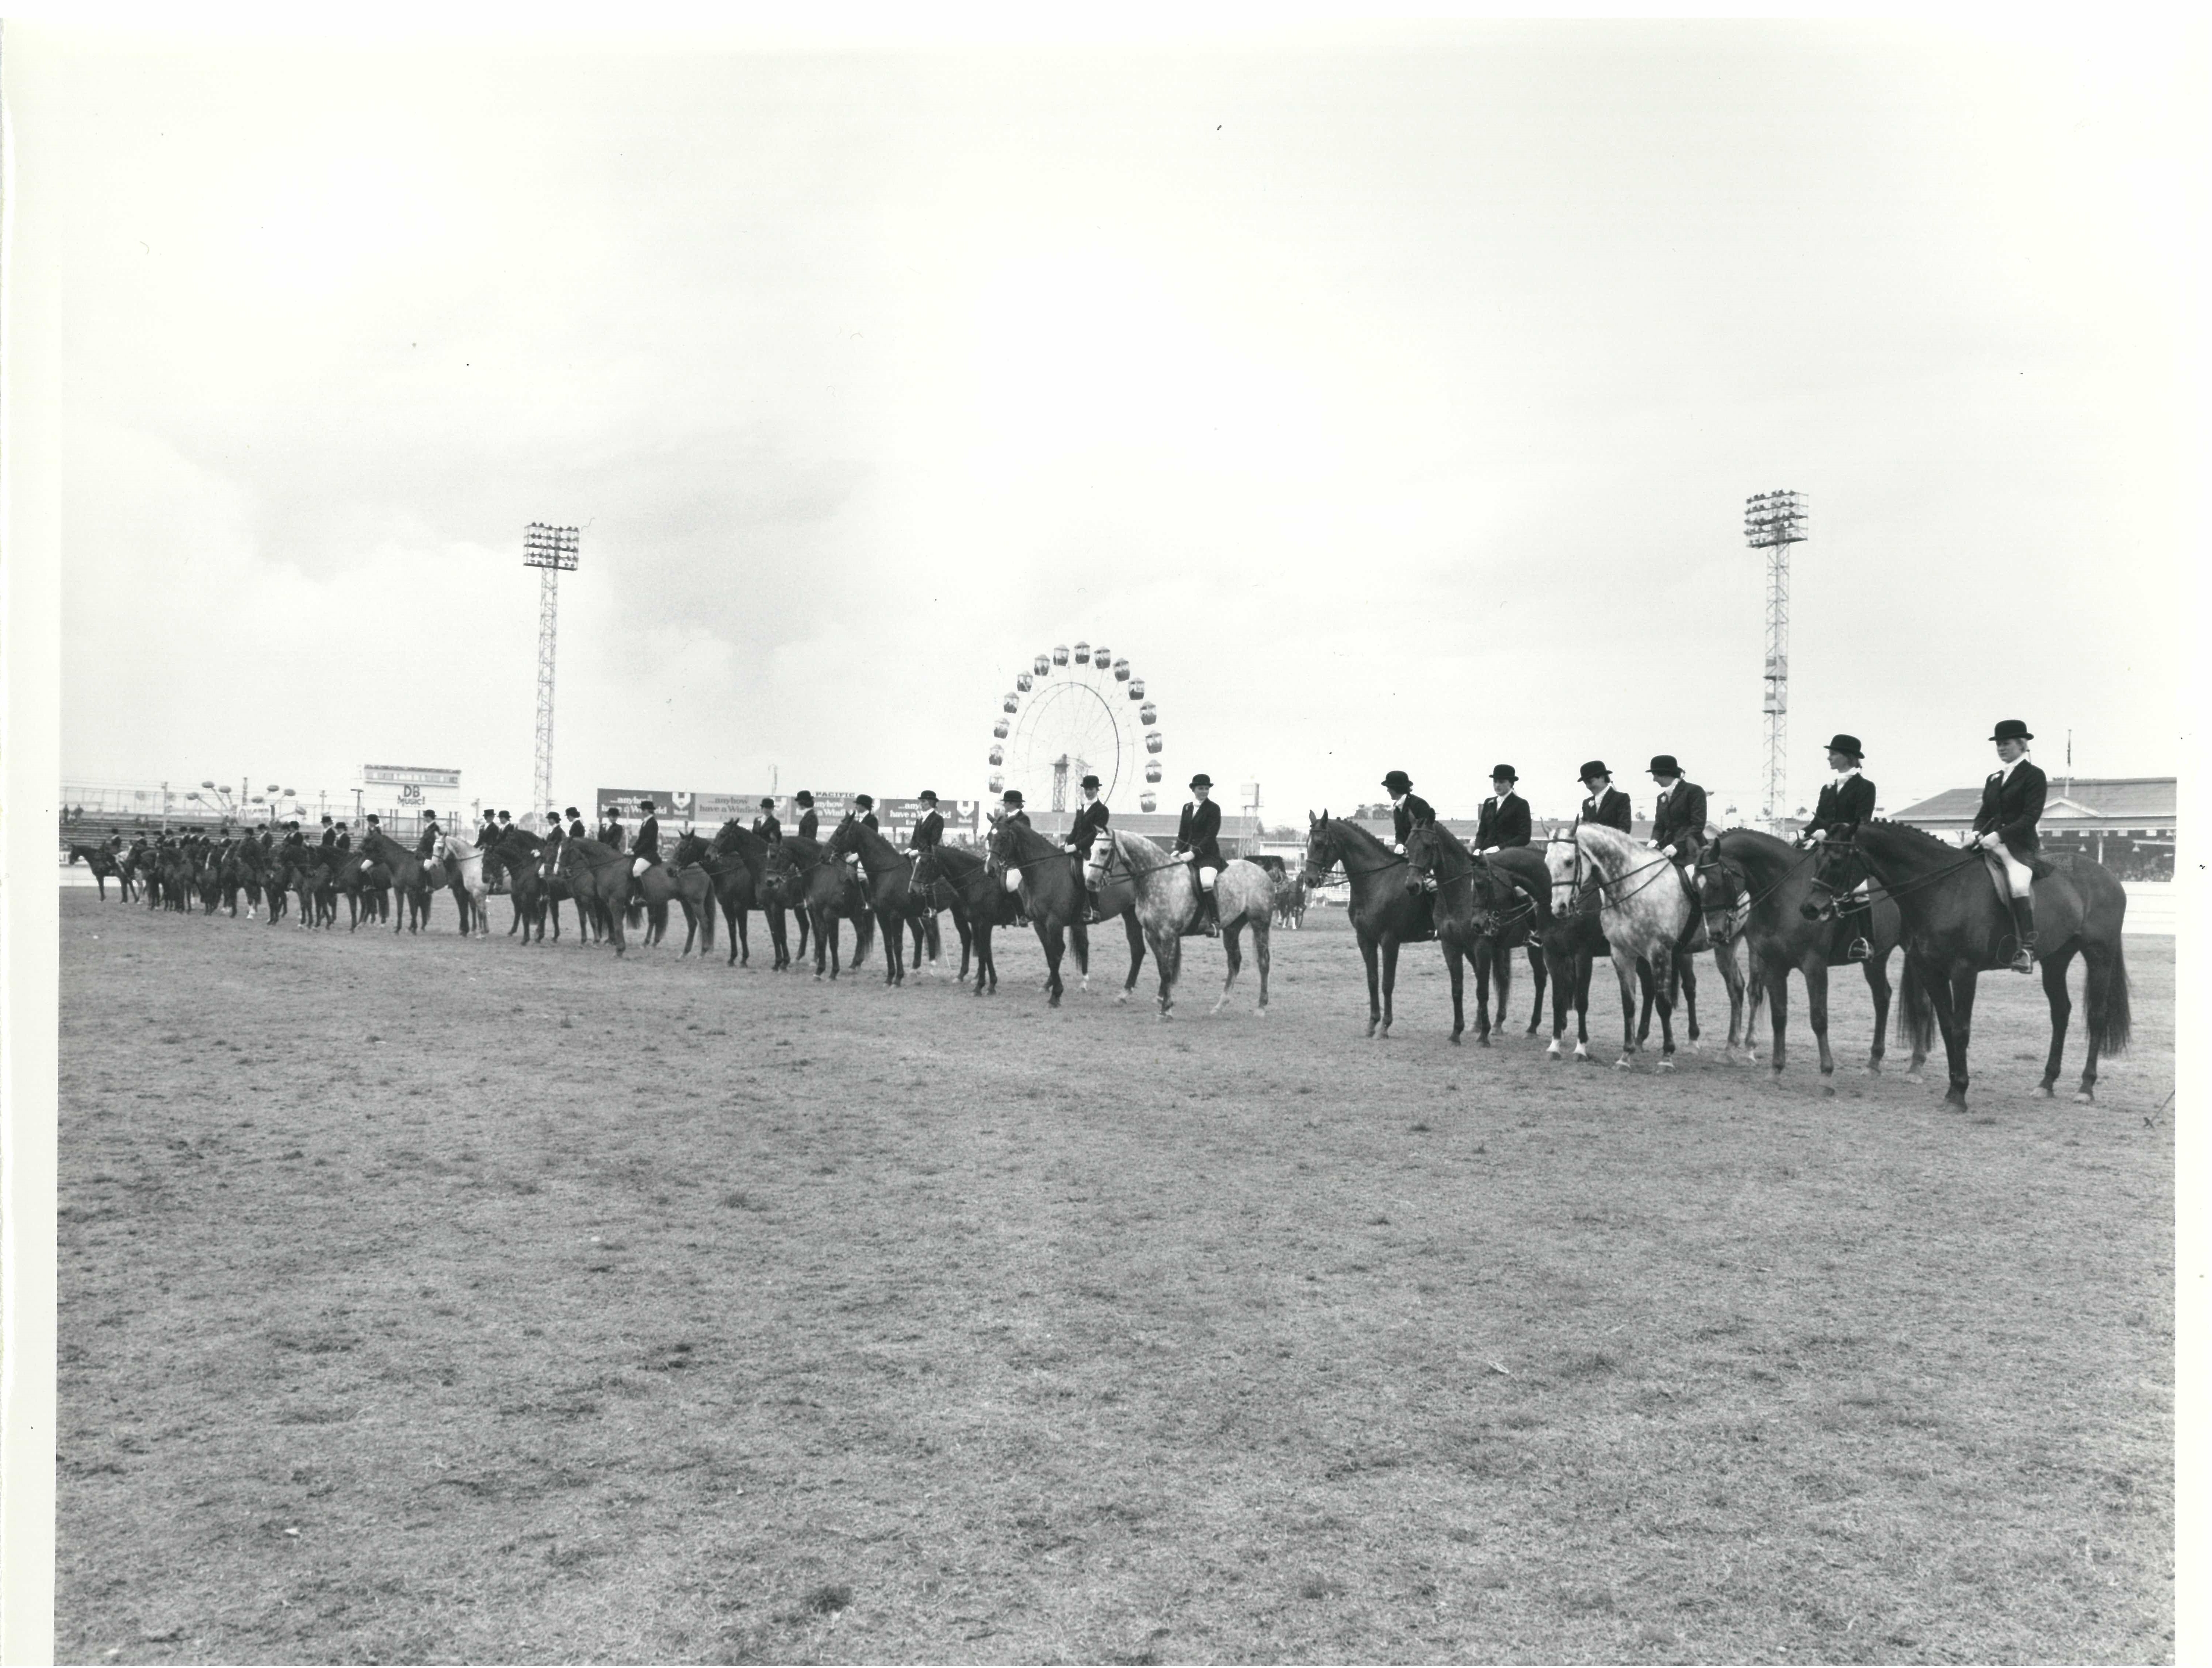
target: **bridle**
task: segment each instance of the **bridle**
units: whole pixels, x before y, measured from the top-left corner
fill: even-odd
[[[1971,847],[1957,859],[1898,885],[1876,877],[1855,840],[1826,842],[1822,850],[1856,857],[1868,881],[1880,883],[1886,895],[1893,900],[1932,885],[1966,868],[1985,861],[1979,847]],[[1841,898],[1848,895],[1838,890],[1837,884],[1816,869],[1809,887],[1825,896],[1826,901],[1819,912],[1825,916],[1832,916],[1838,910]]]
[[[1310,829],[1301,877],[1304,883],[1310,888],[1326,884],[1329,871],[1341,865],[1349,881],[1354,874],[1348,862],[1348,846],[1334,830],[1345,824],[1346,820],[1324,816]],[[1389,852],[1384,848],[1382,860],[1358,873],[1372,875],[1408,861],[1404,856]],[[1325,840],[1330,843],[1334,856],[1325,864],[1316,861],[1315,846]]]

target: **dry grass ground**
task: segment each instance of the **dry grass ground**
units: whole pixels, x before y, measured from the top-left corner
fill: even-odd
[[[1358,957],[1338,915],[1277,939],[1275,1013],[1157,1020],[1093,991],[1045,1010],[1034,944],[1006,953],[1000,995],[808,977],[453,937],[334,936],[167,915],[64,898],[60,1647],[64,1660],[2161,1660],[2172,1648],[2172,947],[2131,941],[2139,1041],[2091,1109],[2031,1100],[2044,1021],[2030,980],[1985,980],[1972,1114],[1944,1112],[1940,1085],[1855,1078],[1824,1103],[1801,1064],[1784,1082],[1695,1056],[1672,1079],[1545,1063],[1534,1041],[1454,1051],[1437,953],[1409,953],[1395,1040],[1366,1043]],[[1848,1060],[1863,1051],[1868,1007],[1847,980],[1836,1021]],[[1193,994],[1220,966],[1217,948],[1192,947]]]

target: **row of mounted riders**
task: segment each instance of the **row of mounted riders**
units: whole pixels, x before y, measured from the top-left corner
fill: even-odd
[[[1090,926],[1121,918],[1132,955],[1121,999],[1133,991],[1148,948],[1161,974],[1160,1010],[1170,1010],[1182,936],[1225,932],[1231,967],[1223,1002],[1242,963],[1236,936],[1249,925],[1257,943],[1265,1010],[1267,931],[1279,917],[1302,916],[1306,888],[1279,866],[1238,859],[1202,893],[1192,864],[1138,836],[1100,829],[1086,854],[1037,834],[1016,806],[994,816],[982,850],[942,843],[902,852],[866,818],[849,815],[824,838],[761,834],[733,820],[709,836],[685,830],[665,862],[641,862],[616,840],[487,824],[479,844],[446,832],[412,851],[372,827],[358,846],[329,830],[319,845],[263,830],[225,840],[198,835],[70,848],[102,878],[113,877],[151,908],[256,913],[308,926],[334,926],[343,899],[350,931],[370,920],[419,931],[441,887],[454,896],[464,934],[489,936],[489,898],[504,892],[514,910],[508,933],[532,943],[562,936],[561,904],[574,905],[580,933],[626,949],[626,925],[657,943],[675,903],[687,919],[684,949],[713,948],[718,913],[727,928],[730,963],[750,962],[749,915],[758,909],[768,923],[777,970],[793,964],[788,923],[796,919],[798,958],[812,944],[816,976],[837,977],[844,966],[840,923],[854,927],[853,966],[882,937],[887,984],[940,958],[939,913],[951,916],[962,949],[958,977],[985,995],[998,986],[992,936],[998,927],[1030,925],[1047,954],[1046,993],[1056,1006],[1062,992],[1061,960],[1071,949],[1087,988]]]
[[[2041,969],[2052,1030],[2039,1092],[2053,1095],[2072,1010],[2067,974],[2077,955],[2085,962],[2088,1052],[2075,1101],[2093,1101],[2099,1058],[2124,1050],[2131,1022],[2123,944],[2126,895],[2116,876],[2085,856],[2043,858],[2034,834],[2046,792],[2044,774],[2027,761],[2026,725],[2008,719],[1992,735],[2002,767],[1986,778],[1972,845],[1961,849],[1914,827],[1877,819],[1856,737],[1839,734],[1828,745],[1832,779],[1804,837],[1792,843],[1748,828],[1705,836],[1704,798],[1668,755],[1651,761],[1661,796],[1649,841],[1633,839],[1628,804],[1599,761],[1583,767],[1587,797],[1576,823],[1534,848],[1510,767],[1499,766],[1472,852],[1438,822],[1401,771],[1386,776],[1397,820],[1391,844],[1327,813],[1310,820],[1304,878],[1310,886],[1340,865],[1350,881],[1350,915],[1368,971],[1370,1036],[1389,1034],[1398,946],[1434,937],[1444,949],[1453,994],[1455,1043],[1464,1031],[1463,979],[1469,961],[1478,973],[1478,1040],[1490,1040],[1489,984],[1496,980],[1503,1024],[1514,949],[1526,947],[1536,988],[1528,1034],[1538,1032],[1547,983],[1553,992],[1553,1057],[1559,1055],[1568,1006],[1577,1014],[1577,1058],[1586,1058],[1588,988],[1595,958],[1609,958],[1621,991],[1624,1070],[1647,1035],[1655,1007],[1662,1029],[1662,1071],[1673,1069],[1672,1005],[1685,998],[1695,1042],[1694,956],[1711,949],[1731,997],[1729,1054],[1751,1040],[1758,1004],[1770,1008],[1774,1071],[1785,1067],[1787,975],[1803,977],[1826,1092],[1834,1092],[1826,1007],[1828,967],[1858,961],[1874,998],[1874,1034],[1866,1071],[1880,1071],[1890,1009],[1889,955],[1905,950],[1899,1027],[1916,1083],[1938,1028],[1946,1050],[1948,1103],[1965,1106],[1972,1015],[1980,973]]]
[[[1985,782],[1980,846],[1961,850],[1915,828],[1875,819],[1856,737],[1838,736],[1810,838],[1795,844],[1743,828],[1703,838],[1702,790],[1691,798],[1671,756],[1652,761],[1663,795],[1650,843],[1632,838],[1626,801],[1596,761],[1582,773],[1590,793],[1576,823],[1534,850],[1510,767],[1500,767],[1472,851],[1439,822],[1401,771],[1389,774],[1398,838],[1388,844],[1347,819],[1311,816],[1300,883],[1310,889],[1341,868],[1370,989],[1369,1035],[1389,1034],[1399,946],[1437,939],[1451,977],[1454,1043],[1463,1034],[1465,967],[1478,974],[1478,1040],[1488,1043],[1492,980],[1503,1022],[1515,949],[1527,949],[1536,988],[1528,1032],[1539,1031],[1546,986],[1553,992],[1552,1055],[1559,1055],[1570,1006],[1577,1016],[1577,1058],[1587,1058],[1587,1001],[1595,960],[1610,960],[1623,998],[1623,1068],[1660,1019],[1662,1071],[1673,1069],[1674,1001],[1683,998],[1696,1041],[1694,956],[1711,949],[1731,997],[1729,1052],[1751,1042],[1759,1003],[1769,1006],[1774,1071],[1785,1067],[1787,974],[1802,976],[1826,1090],[1833,1092],[1826,1010],[1827,967],[1858,961],[1875,1008],[1869,1072],[1885,1058],[1892,951],[1905,950],[1899,1024],[1917,1082],[1936,1028],[1943,1034],[1951,1103],[1964,1106],[1975,984],[1980,972],[2039,961],[2052,1026],[2041,1092],[2054,1092],[2071,1011],[2066,974],[2077,954],[2087,966],[2088,1052],[2076,1100],[2093,1100],[2098,1058],[2125,1047],[2131,1022],[2122,943],[2126,894],[2108,870],[2079,855],[2045,863],[2033,844],[2044,778],[2026,759],[2026,725],[2006,719],[1993,737],[2004,766]],[[1229,963],[1218,1012],[1239,975],[1239,934],[1252,931],[1263,1014],[1267,1004],[1268,937],[1282,893],[1276,876],[1248,859],[1210,863],[1101,826],[1084,852],[1037,834],[1010,793],[981,852],[942,844],[902,852],[865,819],[848,816],[826,839],[763,836],[732,821],[710,838],[686,831],[667,864],[641,864],[611,843],[504,827],[483,848],[447,834],[426,856],[372,830],[357,852],[252,839],[132,847],[129,862],[155,905],[216,907],[240,890],[297,894],[301,920],[334,921],[336,896],[346,895],[353,920],[387,918],[387,891],[405,899],[407,924],[419,926],[441,881],[480,932],[491,881],[503,875],[525,941],[559,930],[558,903],[573,900],[583,930],[623,948],[623,916],[643,908],[656,937],[672,899],[709,948],[718,907],[732,929],[731,960],[748,959],[747,912],[767,914],[779,969],[790,965],[785,916],[799,917],[800,955],[812,935],[817,976],[839,970],[838,922],[854,924],[856,965],[880,928],[889,983],[902,983],[909,933],[916,966],[938,956],[937,913],[951,913],[979,994],[996,988],[992,931],[1026,920],[1045,949],[1049,1000],[1060,1002],[1063,953],[1071,947],[1088,986],[1088,927],[1121,918],[1131,950],[1125,1001],[1151,949],[1167,1016],[1185,935],[1218,931]],[[1662,840],[1671,799],[1695,836]]]

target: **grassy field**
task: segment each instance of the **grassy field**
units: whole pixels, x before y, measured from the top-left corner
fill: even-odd
[[[1534,1040],[1454,1050],[1438,955],[1408,952],[1393,1040],[1369,1044],[1357,951],[1335,913],[1277,938],[1273,1013],[1202,1016],[1218,948],[1190,948],[1191,999],[1170,1026],[1093,989],[1047,1011],[1034,943],[1006,949],[1000,995],[801,976],[507,941],[404,940],[148,913],[73,891],[63,899],[60,1651],[64,1660],[2167,1660],[2172,1647],[2172,942],[2130,940],[2138,1040],[2087,1109],[2030,1099],[2045,1033],[2033,981],[1984,980],[1972,1113],[1946,1113],[1940,1084],[1850,1077],[1824,1101],[1799,1050],[1788,1079],[1693,1055],[1672,1078],[1545,1062]],[[1863,1054],[1869,1006],[1845,979],[1834,1022],[1847,1066]]]

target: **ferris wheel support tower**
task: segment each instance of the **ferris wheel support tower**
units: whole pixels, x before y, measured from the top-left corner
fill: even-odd
[[[1808,537],[1804,495],[1793,491],[1778,490],[1752,495],[1746,502],[1745,529],[1748,544],[1767,551],[1767,570],[1763,707],[1765,755],[1762,784],[1762,816],[1770,832],[1780,836],[1788,814],[1787,713],[1788,710],[1790,546]]]
[[[526,528],[524,565],[541,569],[541,582],[532,810],[543,812],[553,810],[552,759],[558,573],[576,569],[579,561],[580,530],[575,527],[559,527],[533,522]]]

